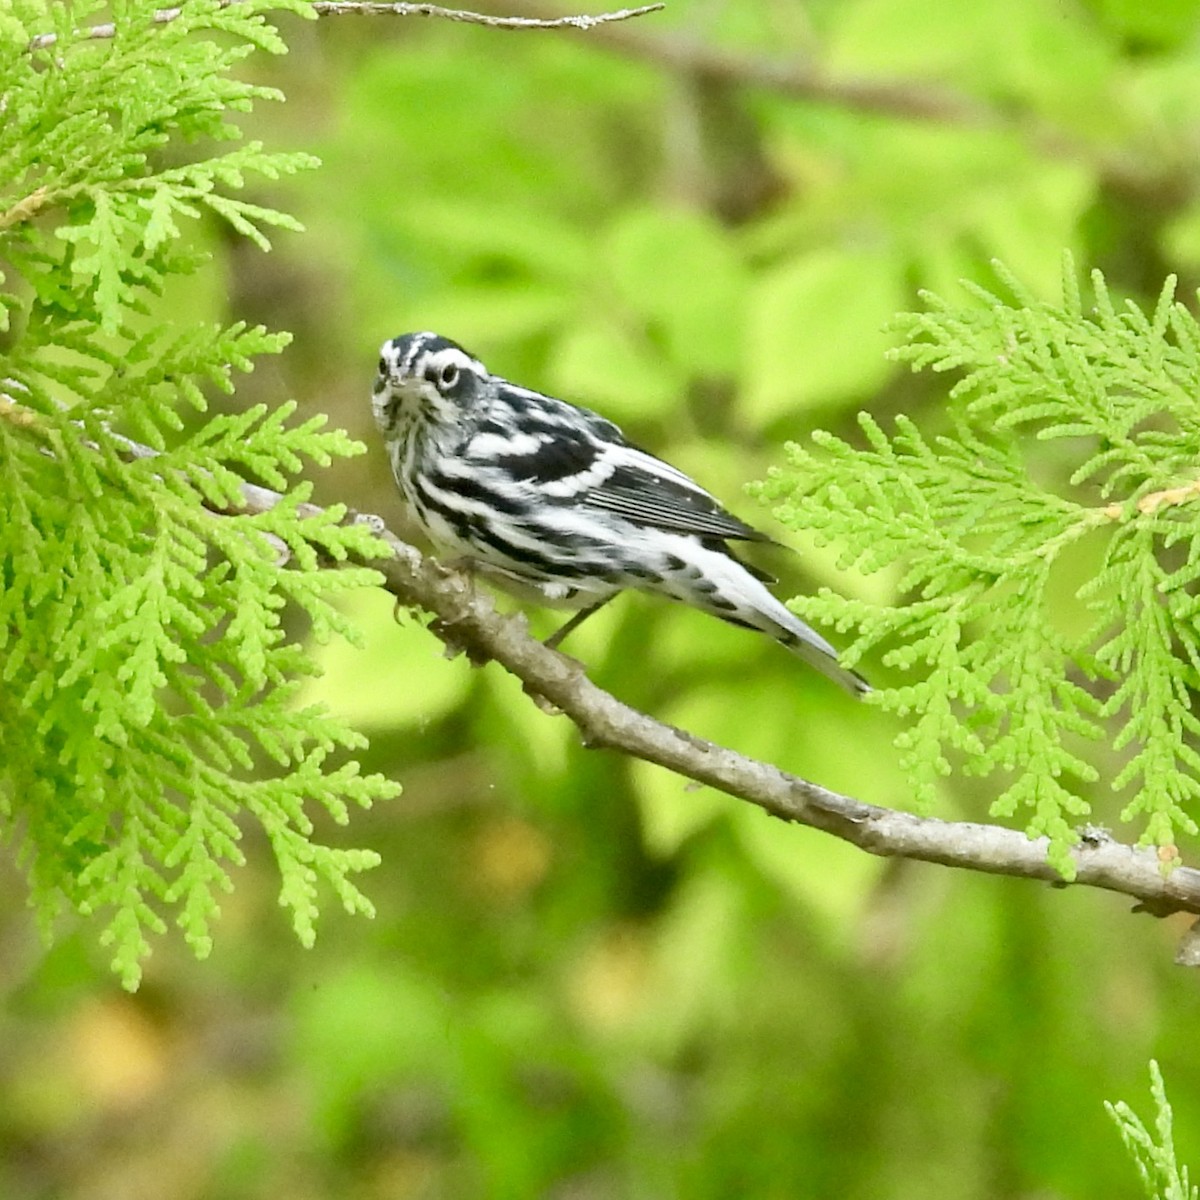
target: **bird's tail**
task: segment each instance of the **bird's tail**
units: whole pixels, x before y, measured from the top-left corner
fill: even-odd
[[[833,647],[806,624],[784,609],[792,619],[792,626],[776,632],[770,630],[780,643],[851,693],[863,696],[873,690],[870,684],[858,673],[839,664]]]
[[[689,597],[689,602],[727,621],[764,632],[851,693],[859,696],[873,690],[861,675],[840,665],[834,647],[819,634],[788,609],[765,586],[764,579],[769,579],[736,557],[727,546],[705,564],[704,578],[708,586],[716,586],[712,592]]]

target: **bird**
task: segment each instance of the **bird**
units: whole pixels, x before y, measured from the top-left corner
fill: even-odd
[[[687,474],[629,441],[617,425],[597,413],[492,374],[478,358],[452,339],[427,331],[402,334],[382,343],[372,397],[372,413],[386,445],[392,472],[410,516],[440,557],[467,568],[518,598],[578,611],[546,643],[554,648],[585,619],[623,590],[635,590],[680,601],[732,624],[763,632],[854,694],[872,690],[859,674],[840,665],[833,647],[767,590],[772,578],[741,559],[728,543],[770,543],[774,540],[733,515]]]

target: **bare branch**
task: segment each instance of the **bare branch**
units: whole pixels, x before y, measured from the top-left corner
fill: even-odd
[[[1162,508],[1176,506],[1194,501],[1200,496],[1200,479],[1196,479],[1178,487],[1157,491],[1144,495],[1137,500],[1135,506],[1136,512],[1143,515],[1152,515]],[[1129,505],[1125,503],[1111,503],[1098,511],[1106,518],[1113,521],[1120,520],[1129,514]]]
[[[12,205],[7,211],[0,213],[0,231],[8,228],[13,225],[29,220],[43,207],[49,194],[45,187],[40,187]]]
[[[380,517],[348,514],[344,520],[365,522],[390,549],[390,557],[368,563],[382,572],[385,588],[401,602],[434,615],[430,630],[455,652],[465,652],[475,666],[494,661],[516,676],[533,699],[547,702],[577,725],[586,747],[612,749],[659,766],[753,804],[779,819],[815,827],[877,856],[906,858],[992,874],[1040,880],[1058,886],[1068,886],[1046,860],[1047,842],[1004,827],[927,818],[858,801],[654,719],[627,706],[589,681],[580,662],[547,647],[530,635],[524,616],[499,614],[489,596],[476,591],[470,578],[428,559],[387,529]],[[1138,900],[1135,909],[1163,916],[1180,911],[1200,915],[1200,870],[1181,866],[1165,874],[1157,851],[1123,844],[1102,832],[1088,831],[1072,853],[1078,871],[1074,884],[1114,891]],[[265,512],[281,501],[280,494],[249,482],[242,487],[243,513]],[[152,457],[156,451],[128,441],[130,457]],[[322,509],[308,503],[297,509],[302,517],[321,515]]]
[[[635,8],[597,14],[554,17],[501,17],[421,3],[337,2],[333,0],[314,0],[312,7],[320,16],[343,15],[362,15],[423,16],[502,29],[538,29],[573,28],[588,30],[599,25],[627,20],[664,9],[666,4],[658,2]],[[115,35],[116,25],[110,22],[94,25],[75,32],[80,40],[112,39]],[[183,10],[182,5],[156,10],[151,19],[151,25],[163,25],[176,20]],[[58,42],[58,34],[46,33],[32,37],[27,50],[34,51],[49,48]],[[229,7],[241,0],[220,0],[220,8]]]
[[[320,15],[395,15],[399,16],[420,15],[502,29],[548,29],[569,27],[585,30],[604,24],[628,20],[666,8],[664,3],[653,3],[636,8],[598,14],[540,18],[516,16],[501,17],[421,3],[338,2],[338,0],[314,0],[313,7]]]

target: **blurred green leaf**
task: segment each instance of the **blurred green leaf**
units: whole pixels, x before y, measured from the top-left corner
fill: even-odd
[[[341,611],[363,633],[362,644],[355,646],[340,638],[315,647],[314,657],[323,674],[306,680],[296,702],[300,707],[319,701],[359,728],[424,726],[443,717],[463,701],[471,685],[471,672],[464,660],[446,663],[439,642],[420,627],[420,618],[404,610],[396,612],[394,598],[380,589],[360,589],[342,601]]]
[[[640,782],[638,797],[642,832],[648,851],[666,858],[676,852],[688,839],[720,817],[729,813],[734,802],[717,791],[692,784],[667,771],[649,764],[637,763],[633,769]]]
[[[1197,25],[1200,20],[1200,4],[1195,0],[1158,0],[1154,3],[1145,3],[1140,0],[1089,0],[1089,7],[1098,12],[1103,21],[1119,34],[1143,47],[1151,46],[1157,49],[1174,48],[1194,38]]]
[[[436,984],[404,970],[383,972],[349,964],[338,974],[327,975],[315,986],[294,996],[291,1056],[302,1065],[313,1092],[311,1099],[316,1128],[333,1146],[343,1142],[352,1131],[361,1103],[394,1081],[418,1079],[435,1074],[454,1037],[447,1024],[444,1001]]]
[[[967,205],[971,212],[973,235],[995,249],[993,255],[1019,275],[1033,294],[1049,299],[1057,295],[1061,279],[1061,257],[1064,250],[1074,250],[1077,240],[1076,230],[1094,196],[1095,183],[1088,170],[1070,162],[1051,167],[1045,165],[1002,188],[983,190]]]
[[[802,906],[805,914],[818,920],[821,932],[838,944],[846,944],[863,920],[864,910],[873,897],[884,868],[884,861],[863,853],[857,848],[815,830],[789,826],[749,806],[739,805],[732,815],[736,835],[750,862]]]
[[[761,275],[751,288],[747,355],[743,368],[746,419],[762,425],[794,414],[799,409],[843,400],[879,386],[892,369],[883,355],[892,340],[882,331],[885,323],[903,303],[906,292],[899,262],[887,252],[827,250],[806,254]]]
[[[413,328],[418,326],[440,332],[461,342],[473,353],[482,354],[485,350],[520,339],[528,339],[557,332],[563,323],[574,292],[536,283],[466,284],[441,288],[422,296],[419,305],[403,299],[395,305],[395,327]]]
[[[831,29],[827,52],[829,68],[839,73],[869,73],[898,77],[919,71],[923,77],[953,79],[987,83],[993,72],[990,50],[999,6],[994,0],[982,0],[963,7],[954,0],[852,0],[841,5]]]
[[[394,219],[420,242],[424,253],[434,249],[454,257],[490,265],[494,270],[505,269],[564,283],[577,283],[586,279],[593,267],[591,246],[582,229],[554,211],[532,211],[526,205],[500,204],[487,198],[456,197],[435,202],[412,200],[395,210]]]
[[[694,375],[732,374],[742,361],[743,315],[748,276],[729,235],[709,216],[681,209],[634,208],[622,215],[609,233],[608,262],[617,290],[630,312],[641,315],[662,332],[670,360]]]
[[[589,407],[595,407],[617,422],[656,418],[678,407],[685,382],[685,375],[664,361],[641,335],[599,316],[568,330],[556,344],[548,364],[548,386],[558,394]]]
[[[871,74],[889,78],[914,74],[922,82],[944,80],[972,93],[1017,94],[1031,102],[1086,119],[1087,110],[1080,100],[1101,92],[1114,61],[1110,50],[1086,21],[1066,19],[1060,7],[1037,0],[977,0],[965,8],[951,0],[856,0],[843,9],[833,27],[830,48],[832,69],[849,74]]]

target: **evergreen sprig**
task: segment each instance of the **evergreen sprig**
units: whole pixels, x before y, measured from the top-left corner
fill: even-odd
[[[210,211],[266,250],[265,228],[299,228],[287,215],[235,195],[253,174],[270,180],[314,163],[308,155],[268,153],[256,142],[213,153],[213,143],[240,136],[228,117],[278,93],[234,77],[230,70],[255,48],[280,53],[285,46],[262,14],[281,7],[312,16],[305,3],[189,1],[170,22],[155,21],[155,4],[134,0],[110,5],[115,36],[97,41],[76,33],[102,5],[15,0],[0,15],[0,260],[10,276],[0,315],[7,336],[0,380],[0,815],[8,837],[20,830],[20,852],[39,916],[47,928],[64,908],[97,917],[123,982],[135,986],[152,936],[172,917],[196,952],[204,955],[230,866],[242,863],[239,822],[248,816],[265,830],[282,874],[281,897],[303,942],[313,938],[318,883],[325,881],[349,911],[371,911],[351,876],[375,863],[374,853],[318,845],[307,806],[316,803],[344,824],[351,809],[395,791],[345,756],[363,740],[327,713],[297,706],[298,682],[315,667],[284,629],[285,612],[303,613],[317,636],[355,636],[333,603],[339,591],[377,581],[375,572],[322,566],[378,551],[362,527],[341,527],[337,508],[316,516],[300,507],[309,492],[293,478],[305,466],[362,450],[319,417],[296,423],[292,405],[184,422],[186,411],[205,412],[211,390],[233,391],[232,376],[288,341],[259,327],[177,324],[159,300],[169,279],[204,265],[183,239],[184,221]],[[247,475],[287,494],[266,514],[240,514],[240,490]],[[129,455],[131,437],[159,451],[154,457]]]
[[[1105,1108],[1117,1127],[1126,1150],[1136,1167],[1147,1200],[1200,1200],[1200,1189],[1190,1184],[1188,1167],[1179,1164],[1174,1144],[1173,1125],[1173,1112],[1165,1091],[1164,1081],[1158,1063],[1152,1059],[1149,1065],[1151,1080],[1151,1095],[1155,1112],[1153,1133],[1125,1102],[1105,1103]]]
[[[1121,819],[1144,818],[1143,840],[1161,845],[1169,862],[1177,832],[1194,833],[1200,774],[1190,693],[1200,680],[1197,583],[1200,560],[1200,329],[1167,280],[1153,312],[1114,303],[1099,272],[1092,273],[1094,302],[1087,308],[1068,260],[1061,303],[1039,302],[999,267],[1007,298],[971,284],[965,306],[926,295],[927,311],[901,316],[894,325],[905,341],[893,354],[914,367],[959,374],[948,395],[946,432],[928,437],[902,416],[890,434],[868,415],[859,416],[864,442],[857,446],[824,432],[814,436],[816,449],[788,446],[789,465],[760,488],[785,522],[842,548],[842,562],[866,572],[897,570],[899,602],[888,605],[843,600],[828,592],[792,601],[798,613],[857,633],[846,657],[852,663],[876,647],[906,681],[878,692],[877,703],[911,719],[897,743],[923,803],[954,762],[979,775],[1003,774],[993,815],[1026,814],[1029,834],[1049,836],[1051,861],[1069,878],[1075,822],[1090,812],[1087,791],[1104,769],[1112,789],[1131,793]]]

